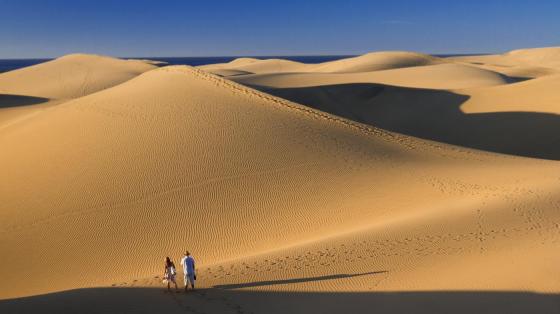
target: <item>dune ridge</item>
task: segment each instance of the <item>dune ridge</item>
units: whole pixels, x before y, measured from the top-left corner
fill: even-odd
[[[336,72],[340,73],[365,72],[394,69],[418,66],[439,64],[445,62],[441,59],[433,56],[412,52],[402,51],[385,51],[381,52],[374,52],[355,57],[322,63],[313,67],[313,71],[318,72]]]
[[[147,71],[154,69],[162,63],[148,60],[125,60],[102,56],[82,54],[71,54],[40,64],[0,74],[0,129],[8,128],[38,114],[42,111],[63,103],[69,100],[79,98],[119,84]],[[29,105],[32,100],[34,106],[21,106],[20,103],[26,99],[25,103]]]
[[[348,58],[316,64],[305,64],[300,62],[278,59],[266,59],[262,60],[251,58],[239,58],[227,63],[205,65],[200,68],[213,73],[217,73],[226,69],[244,71],[254,74],[294,72],[342,73],[369,72],[418,66],[445,63],[443,59],[428,55],[413,52],[401,51],[388,51],[386,52],[374,52],[355,57]]]
[[[513,79],[495,72],[457,64],[437,64],[439,65],[419,66],[369,72],[341,73],[304,72],[298,73],[274,73],[237,75],[231,79],[242,84],[260,87],[300,87],[360,83],[376,83],[397,86],[419,88],[442,89],[460,89],[508,84]]]
[[[124,60],[107,57],[81,54],[72,54],[44,63],[0,74],[0,93],[4,93],[60,99],[70,99],[80,97],[119,84],[144,72],[155,68],[155,66],[145,61],[135,60]]]
[[[525,78],[534,78],[554,74],[558,74],[560,70],[560,47],[547,47],[543,48],[521,49],[508,52],[503,54],[489,55],[453,57],[448,59],[457,62],[464,62],[474,66],[499,72],[509,76],[515,76]]]
[[[227,77],[232,80],[277,96],[310,106],[339,116],[384,129],[430,140],[506,154],[560,160],[559,136],[558,96],[554,87],[560,74],[553,74],[555,70],[548,66],[558,59],[553,48],[514,51],[500,56],[473,56],[446,58],[444,63],[368,72],[346,73],[328,73],[316,72],[247,74]],[[503,74],[530,69],[524,61],[514,56],[522,55],[524,60],[533,60],[537,66],[551,72],[546,75],[524,78]],[[505,58],[510,62],[516,62],[520,66],[508,65],[511,71],[495,70],[495,59]],[[483,60],[494,60],[494,65],[478,64]],[[345,62],[352,62],[352,57]]]

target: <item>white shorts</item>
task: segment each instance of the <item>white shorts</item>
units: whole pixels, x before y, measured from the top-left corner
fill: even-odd
[[[164,276],[164,280],[168,280],[166,281],[170,282],[176,283],[175,275],[167,274],[168,275]]]

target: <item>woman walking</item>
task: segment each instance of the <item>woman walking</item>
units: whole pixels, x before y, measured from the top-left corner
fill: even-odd
[[[170,291],[170,283],[173,282],[175,286],[177,292],[179,291],[178,288],[175,277],[176,277],[176,268],[174,264],[169,257],[166,257],[165,264],[164,279],[164,283],[167,282],[167,290]]]

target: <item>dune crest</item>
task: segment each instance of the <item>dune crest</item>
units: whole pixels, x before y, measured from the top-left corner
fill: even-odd
[[[560,48],[556,47],[550,47],[546,48],[538,48],[514,50],[503,54],[493,55],[465,56],[448,58],[456,62],[464,62],[474,66],[495,71],[510,76],[515,76],[530,79],[560,73]]]
[[[51,61],[25,68],[0,74],[0,93],[6,93],[60,99],[68,99],[80,97],[121,83],[144,72],[155,68],[155,66],[145,62],[136,60],[124,60],[101,56],[81,54],[71,54]]]
[[[401,51],[384,51],[382,52],[374,52],[365,54],[360,56],[322,63],[312,68],[312,71],[319,72],[340,72],[344,73],[359,72],[366,72],[393,69],[417,66],[430,65],[442,63],[445,62],[439,58],[432,56],[413,52]]]
[[[506,55],[515,57],[517,59],[532,63],[533,63],[548,67],[559,68],[560,70],[560,47],[548,47],[544,48],[523,49],[510,51]]]
[[[10,127],[38,114],[42,111],[70,100],[88,95],[124,82],[142,73],[156,68],[160,63],[147,60],[126,60],[97,55],[79,54],[71,54],[40,64],[0,74],[0,130]],[[23,98],[34,99],[40,99],[43,101],[27,102],[27,106],[21,106]]]
[[[215,64],[200,66],[200,68],[209,72],[214,73],[228,69],[232,70],[245,71],[254,74],[297,72],[330,73],[346,73],[367,72],[385,70],[436,64],[445,63],[442,59],[435,57],[418,53],[402,51],[389,51],[387,52],[374,52],[355,57],[348,58],[316,64],[306,64],[293,61],[278,59],[266,59],[262,60],[251,58],[239,58],[227,63]]]
[[[368,72],[346,73],[324,73],[320,72],[286,73],[244,74],[231,75],[231,80],[247,85],[265,87],[287,88],[317,86],[340,84],[367,83],[374,83],[405,87],[439,89],[460,89],[508,84],[513,79],[495,72],[465,65],[455,64],[440,64],[434,65],[401,68]]]
[[[286,99],[362,123],[388,130],[426,139],[483,150],[520,156],[560,160],[560,151],[556,144],[559,140],[560,126],[558,103],[559,99],[554,87],[560,75],[544,61],[555,60],[556,49],[545,48],[514,51],[500,56],[475,56],[440,58],[438,64],[425,65],[367,72],[341,73],[306,72],[290,73],[281,72],[257,74],[242,74],[226,77],[237,82]],[[387,52],[370,54],[387,56],[387,66],[392,65],[401,58],[399,53]],[[533,56],[534,65],[528,65],[513,55]],[[350,66],[361,57],[336,61]],[[533,75],[540,71],[542,75],[531,77],[521,77],[513,75]],[[511,63],[511,65],[497,65],[502,61]]]

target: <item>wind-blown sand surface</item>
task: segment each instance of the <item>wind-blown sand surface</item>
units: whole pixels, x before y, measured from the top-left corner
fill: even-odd
[[[101,56],[78,54],[71,54],[52,61],[0,74],[0,130],[27,117],[38,113],[39,109],[43,110],[66,101],[77,98],[117,85],[134,77],[146,71],[156,68],[156,63],[150,61],[124,60]]]
[[[527,51],[499,56],[443,59],[414,53],[388,52],[314,65],[282,60],[243,59],[199,69],[183,66],[157,67],[147,61],[128,61],[88,55],[72,55],[47,63],[0,75],[0,252],[0,313],[64,312],[103,313],[372,313],[556,313],[560,308],[560,163],[557,77],[554,59],[544,50]],[[171,256],[176,262],[187,248],[197,259],[199,291],[188,294],[162,294],[161,274],[164,256]],[[536,66],[547,69],[533,76],[521,78],[493,68],[499,58],[507,59],[510,68]],[[13,118],[12,109],[25,107],[26,113]],[[480,58],[494,60],[485,67]]]

